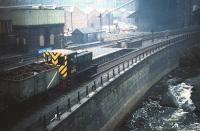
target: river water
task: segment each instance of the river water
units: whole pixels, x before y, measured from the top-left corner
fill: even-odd
[[[145,96],[143,100],[134,111],[132,111],[126,119],[121,123],[123,124],[116,129],[119,131],[154,131],[158,130],[171,131],[200,131],[200,91],[200,73],[199,69],[178,68],[169,74],[152,87]]]

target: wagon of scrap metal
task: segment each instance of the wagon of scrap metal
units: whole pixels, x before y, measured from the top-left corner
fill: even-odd
[[[31,97],[38,95],[56,86],[59,82],[59,77],[58,68],[53,66],[47,65],[43,63],[36,63],[38,64],[34,64],[28,65],[14,69],[8,71],[1,74],[0,77],[0,99],[1,97],[0,104],[1,108],[7,104],[13,104],[17,102],[21,102],[30,98]]]

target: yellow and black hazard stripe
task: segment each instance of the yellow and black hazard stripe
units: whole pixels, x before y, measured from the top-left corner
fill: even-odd
[[[58,59],[60,55],[60,53],[50,52],[51,58],[51,60],[52,64],[57,65],[58,65]]]
[[[44,52],[43,55],[43,62],[47,65],[54,65],[52,62],[50,53],[48,52]]]
[[[55,65],[59,67],[59,72],[62,77],[66,78],[67,76],[68,69],[67,66],[67,56],[61,53],[53,52],[45,52],[44,54],[43,52],[44,61],[46,64],[51,65]],[[58,60],[60,57],[64,57],[64,65],[58,65]],[[45,58],[49,57],[49,60],[48,60]]]
[[[61,57],[64,57],[64,62],[65,60],[64,65],[60,65],[59,68],[59,72],[62,77],[66,78],[67,76],[68,71],[67,64],[67,56],[65,55],[63,56],[62,54]]]
[[[46,53],[43,53],[43,61],[46,65],[47,61],[47,58]]]

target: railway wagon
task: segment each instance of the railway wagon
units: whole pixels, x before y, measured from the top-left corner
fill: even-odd
[[[67,85],[70,85],[74,83],[75,82],[80,81],[84,79],[89,78],[97,72],[97,66],[96,64],[92,64],[92,52],[86,51],[75,51],[64,49],[57,49],[49,51],[43,53],[44,62],[48,65],[54,65],[58,67],[59,68],[60,78],[63,79],[67,80]]]
[[[56,86],[59,82],[59,76],[58,69],[55,67],[48,65],[43,64],[45,63],[39,63],[41,64],[36,63],[38,64],[33,64],[14,69],[0,75],[0,98],[4,98],[0,100],[0,103],[13,104],[24,101],[30,98],[31,97],[38,95]]]

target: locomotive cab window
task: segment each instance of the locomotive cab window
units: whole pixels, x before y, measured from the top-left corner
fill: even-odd
[[[65,65],[65,61],[64,57],[59,57],[58,60],[58,65]]]
[[[77,63],[77,55],[74,55],[72,58],[73,63]]]
[[[47,63],[51,64],[51,58],[52,60],[51,56],[47,55],[46,58],[46,62],[49,62]]]

